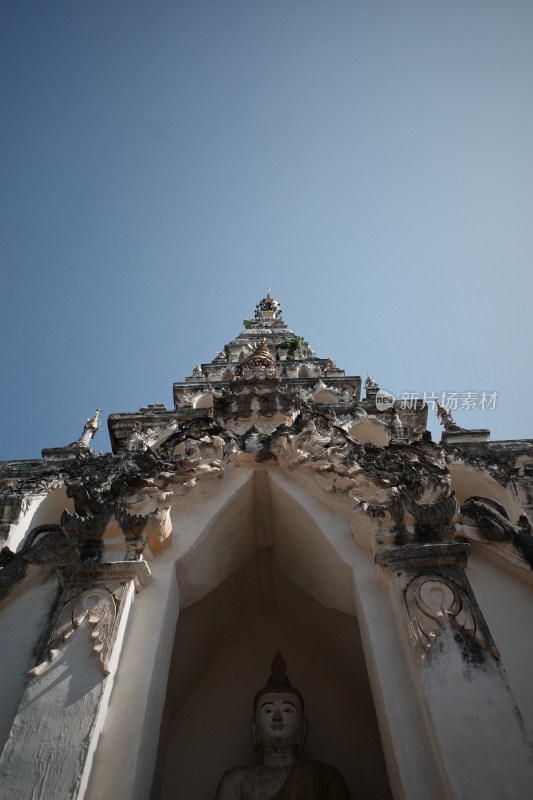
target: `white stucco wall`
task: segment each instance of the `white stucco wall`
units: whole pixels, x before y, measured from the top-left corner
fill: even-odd
[[[28,680],[27,672],[35,663],[35,649],[38,643],[43,629],[47,624],[58,590],[57,576],[40,567],[31,567],[35,574],[35,585],[5,601],[0,609],[0,754],[5,744]]]
[[[530,732],[533,733],[533,682],[532,678],[533,650],[532,616],[533,612],[533,571],[527,571],[491,553],[489,549],[480,544],[472,543],[467,572],[470,581],[477,599],[502,658],[502,663],[506,671],[523,715]]]

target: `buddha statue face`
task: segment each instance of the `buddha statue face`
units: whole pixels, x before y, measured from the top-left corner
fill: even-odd
[[[252,734],[256,748],[261,745],[270,750],[295,750],[303,747],[307,729],[307,725],[299,697],[291,691],[275,691],[262,694],[257,703],[251,725],[252,729]]]

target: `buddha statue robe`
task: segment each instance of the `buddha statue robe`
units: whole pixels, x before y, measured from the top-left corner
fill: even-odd
[[[299,760],[294,765],[281,789],[273,796],[271,800],[350,800],[350,793],[340,773],[333,767],[320,761],[308,760]]]

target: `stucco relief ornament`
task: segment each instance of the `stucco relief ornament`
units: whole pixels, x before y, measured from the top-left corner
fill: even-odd
[[[200,473],[219,474],[224,470],[224,440],[220,437],[215,435],[211,436],[206,435],[198,439],[188,438],[174,446],[173,454],[180,460],[176,462],[188,471],[196,471]]]
[[[498,658],[500,654],[489,635],[478,609],[474,607],[463,588],[453,581],[437,576],[421,576],[414,579],[407,587],[405,594],[405,600],[409,617],[409,633],[411,642],[416,652],[423,659],[431,649],[437,639],[440,628],[448,623],[465,633],[482,648]]]
[[[258,374],[263,374],[271,376],[275,374],[275,362],[269,351],[266,340],[262,339],[255,350],[238,365],[235,370],[235,374],[240,377],[245,377],[248,375],[255,376]]]
[[[118,630],[118,623],[123,610],[128,589],[127,584],[120,584],[111,589],[104,586],[94,586],[84,591],[75,586],[67,589],[62,598],[64,602],[56,617],[47,640],[43,659],[27,673],[34,678],[43,672],[49,663],[55,661],[60,654],[62,646],[86,620],[91,630],[92,649],[99,659],[102,673],[107,676],[110,672],[109,663]]]
[[[59,651],[59,643],[67,641],[86,618],[92,628],[91,635],[94,652],[98,655],[104,675],[109,675],[108,663],[114,640],[112,635],[118,609],[127,587],[121,586],[112,593],[102,587],[95,587],[86,591],[71,599],[64,607],[50,638],[50,646],[48,650],[51,661]],[[40,671],[38,665],[29,673],[36,676]]]
[[[132,514],[118,504],[103,505],[97,514],[82,516],[64,509],[61,519],[61,528],[69,540],[78,546],[84,558],[92,558],[104,551],[114,553],[116,560],[123,559],[127,561],[139,559],[147,544],[153,555],[157,555],[170,546],[172,539],[172,525],[170,517],[170,507],[158,508],[147,514]]]

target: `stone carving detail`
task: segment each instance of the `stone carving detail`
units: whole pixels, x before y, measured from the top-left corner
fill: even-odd
[[[499,503],[490,498],[479,496],[471,496],[461,506],[461,517],[466,523],[477,527],[482,538],[492,541],[507,541],[512,539],[515,529],[504,507]]]
[[[404,432],[402,423],[397,409],[393,408],[391,411],[391,421],[389,425],[391,439],[394,439],[398,441],[402,440],[404,437]]]
[[[314,480],[325,492],[345,495],[352,504],[352,510],[373,530],[395,532],[401,543],[413,539],[436,541],[453,537],[453,528],[458,506],[451,484],[450,474],[441,452],[435,446],[420,444],[410,449],[381,448],[371,444],[363,445],[346,432],[345,423],[341,426],[332,414],[305,410],[297,421],[299,432],[286,432],[274,442],[272,448],[280,465],[290,470],[295,468],[314,474]]]
[[[480,496],[471,496],[461,505],[459,523],[459,529],[462,535],[488,543],[497,547],[500,552],[502,544],[511,544],[506,549],[507,557],[515,563],[521,563],[533,568],[533,534],[530,521],[525,513],[521,515],[516,526],[511,522],[504,506],[491,498]]]
[[[175,420],[168,424],[142,429],[138,421],[135,422],[133,428],[131,436],[126,448],[128,451],[143,450],[149,448],[157,448],[170,436],[175,432],[178,427],[177,421]],[[192,399],[187,396],[184,400],[184,404],[187,405],[186,401],[190,400],[189,406],[193,403]]]
[[[410,620],[409,631],[411,643],[423,658],[436,641],[440,627],[448,622],[463,631],[482,648],[489,651],[498,658],[499,654],[487,632],[479,611],[471,602],[464,589],[454,582],[442,577],[429,575],[416,577],[407,587],[405,594],[405,600]]]
[[[406,507],[416,521],[415,527],[420,538],[424,538],[429,540],[445,538],[446,534],[451,531],[451,524],[457,514],[459,508],[454,492],[450,492],[447,486],[433,503],[420,503],[412,496],[406,495]]]
[[[65,584],[43,648],[43,656],[38,664],[28,672],[32,676],[36,676],[43,672],[48,664],[59,656],[62,646],[86,620],[91,627],[92,649],[99,659],[102,673],[106,675],[110,673],[109,664],[119,625],[132,579],[137,590],[151,580],[150,571],[145,561],[140,562],[118,562],[111,564],[97,565],[93,564],[64,566],[58,570],[60,578]]]
[[[100,587],[96,587],[83,592],[76,600],[72,613],[72,620],[75,628],[79,627],[86,617],[93,630],[91,637],[93,641],[93,650],[99,656],[102,666],[102,671],[108,675],[108,662],[114,639],[113,635],[117,613],[120,608],[127,590],[126,585],[122,585],[112,592]]]
[[[103,674],[109,674],[109,659],[115,638],[114,634],[117,613],[122,604],[127,587],[122,584],[113,593],[103,587],[94,587],[83,592],[76,594],[65,602],[48,640],[46,649],[50,660],[57,656],[61,643],[69,639],[86,618],[93,629],[91,635],[94,651],[99,657]],[[36,676],[42,669],[42,665],[38,665],[29,673]]]
[[[172,530],[169,507],[158,509],[148,514],[132,514],[117,504],[109,504],[103,506],[96,515],[84,516],[64,511],[61,518],[61,528],[68,538],[79,545],[83,557],[93,557],[101,553],[105,558],[106,551],[120,551],[120,555],[112,560],[134,560],[140,557],[147,542],[154,556],[170,546]]]
[[[259,343],[256,349],[240,363],[236,366],[235,371],[236,376],[243,377],[255,377],[259,375],[271,376],[275,375],[275,363],[273,358],[269,351],[266,340],[262,339]]]

